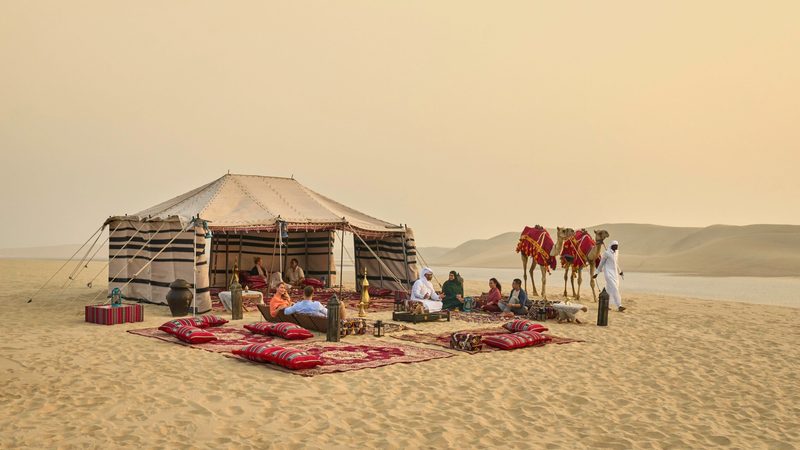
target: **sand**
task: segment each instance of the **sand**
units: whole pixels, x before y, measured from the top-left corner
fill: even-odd
[[[0,359],[0,448],[63,448],[86,447],[141,448],[374,448],[693,448],[724,447],[781,449],[800,447],[800,386],[797,367],[800,360],[800,322],[797,309],[650,295],[626,296],[627,313],[610,313],[610,327],[548,323],[554,334],[583,339],[583,343],[474,355],[461,355],[432,361],[305,378],[230,359],[217,354],[132,335],[124,330],[156,326],[170,318],[167,307],[145,306],[145,323],[105,326],[83,323],[83,304],[91,303],[94,293],[80,284],[64,291],[48,290],[28,305],[25,299],[59,264],[53,261],[0,260],[3,317]],[[486,326],[457,321],[416,325],[421,332],[438,332]],[[370,314],[370,318],[387,320],[391,313]],[[468,283],[470,290],[484,287],[482,280]],[[257,321],[256,314],[247,314],[244,321]],[[591,303],[587,319],[596,317]]]

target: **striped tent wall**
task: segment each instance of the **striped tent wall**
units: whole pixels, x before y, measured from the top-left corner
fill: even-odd
[[[254,231],[246,233],[227,233],[223,231],[215,231],[211,252],[210,285],[216,288],[226,288],[230,282],[230,275],[235,263],[240,270],[249,271],[254,265],[254,259],[258,256],[262,257],[264,267],[267,271],[276,272],[280,270],[282,260],[284,272],[291,258],[297,258],[300,266],[304,269],[306,276],[326,281],[328,286],[335,284],[337,274],[333,252],[334,236],[333,231],[302,232],[288,232],[288,239],[283,239],[284,248],[279,252],[277,232]]]
[[[367,271],[367,278],[371,287],[399,291],[410,290],[410,287],[418,277],[415,240],[412,229],[407,229],[405,234],[394,234],[376,238],[361,237],[369,247],[368,249],[359,237],[354,235],[355,265],[357,280],[361,280],[365,267]],[[383,264],[376,259],[375,254],[379,257]],[[356,281],[356,286],[360,289],[360,283]],[[399,279],[399,284],[395,279]]]
[[[204,231],[201,226],[184,231],[185,225],[177,220],[139,222],[135,221],[112,222],[109,226],[113,231],[109,238],[109,293],[115,288],[121,288],[124,298],[166,305],[166,296],[170,289],[168,285],[177,279],[183,279],[192,284],[197,281],[197,295],[196,304],[199,312],[211,310],[211,301],[208,283],[208,258]]]

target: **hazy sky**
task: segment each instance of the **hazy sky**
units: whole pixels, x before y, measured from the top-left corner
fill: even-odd
[[[107,216],[138,211],[231,172],[294,177],[315,190],[375,216],[414,227],[420,245],[453,245],[534,224],[574,226],[608,222],[643,222],[670,225],[800,223],[800,18],[800,2],[668,1],[539,2],[399,1],[24,1],[0,0],[0,125],[2,230],[0,248],[83,242]]]

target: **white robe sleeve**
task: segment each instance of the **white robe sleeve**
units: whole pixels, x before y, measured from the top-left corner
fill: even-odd
[[[607,262],[607,256],[605,252],[604,252],[601,257],[600,263],[598,264],[597,269],[597,273],[601,272],[605,266]]]
[[[424,297],[424,293],[422,291],[423,285],[421,281],[417,280],[412,287],[412,290],[410,299],[414,300],[415,299],[421,299]]]

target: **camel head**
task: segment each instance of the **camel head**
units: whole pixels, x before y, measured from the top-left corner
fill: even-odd
[[[565,240],[575,236],[575,230],[571,228],[566,228],[557,227],[557,230],[558,238],[563,239]]]
[[[595,236],[595,240],[598,245],[602,244],[605,239],[609,237],[609,233],[605,230],[593,230]]]

